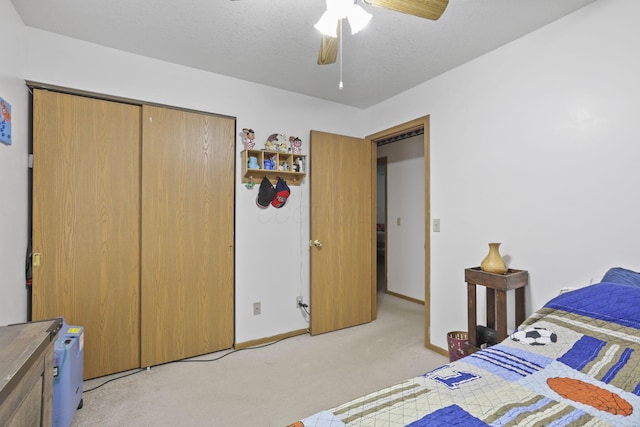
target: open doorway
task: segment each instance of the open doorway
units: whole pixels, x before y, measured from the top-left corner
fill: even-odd
[[[378,201],[386,206],[377,209],[378,214],[385,212],[386,220],[379,223],[377,237],[379,247],[385,248],[384,257],[378,257],[378,267],[385,270],[385,292],[390,295],[420,304],[424,304],[425,284],[424,271],[425,233],[424,168],[425,163],[423,129],[418,129],[392,138],[379,141],[377,147],[378,162],[382,161],[384,176],[378,176],[377,184],[384,182],[383,189],[378,188]],[[378,167],[378,174],[382,171]]]
[[[421,191],[423,195],[423,201],[419,207],[422,213],[423,233],[423,258],[419,264],[423,266],[424,276],[424,326],[424,346],[438,352],[444,351],[432,344],[430,338],[430,231],[429,227],[430,219],[430,161],[429,157],[430,137],[430,119],[428,115],[379,132],[367,137],[375,146],[386,140],[391,140],[402,137],[413,132],[417,135],[421,134],[424,151],[423,161],[424,167],[424,176],[417,179],[423,184],[421,189],[414,189],[413,194]],[[385,258],[389,257],[389,251],[394,250],[389,245],[389,237],[388,230],[392,223],[402,222],[402,217],[396,218],[390,217],[388,212],[385,212],[385,226]],[[385,179],[385,192],[388,196],[390,190]],[[389,176],[388,168],[385,176]],[[412,184],[408,181],[407,188]],[[389,282],[384,285],[389,287]]]

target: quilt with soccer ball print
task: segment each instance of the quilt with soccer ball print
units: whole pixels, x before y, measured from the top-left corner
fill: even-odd
[[[292,425],[301,427],[378,426],[399,427],[466,426],[640,426],[640,287],[609,283],[601,283],[562,294],[550,301],[521,325],[516,332],[500,343],[420,376],[319,413]]]

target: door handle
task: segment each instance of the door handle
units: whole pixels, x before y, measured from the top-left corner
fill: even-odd
[[[310,246],[314,246],[319,249],[322,248],[322,242],[320,240],[316,239],[317,240],[311,241],[309,242]]]

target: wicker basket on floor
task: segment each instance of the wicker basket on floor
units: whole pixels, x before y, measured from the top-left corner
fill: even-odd
[[[453,362],[462,358],[465,356],[464,346],[468,339],[468,333],[464,331],[452,331],[447,334],[447,338],[449,355],[449,361]]]

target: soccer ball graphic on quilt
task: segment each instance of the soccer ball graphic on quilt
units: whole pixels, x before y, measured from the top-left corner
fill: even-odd
[[[551,344],[557,342],[557,334],[545,328],[537,327],[530,327],[516,332],[511,335],[511,340],[525,344],[535,346],[541,346]]]

